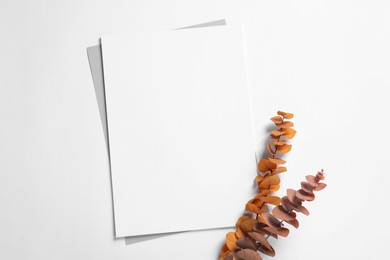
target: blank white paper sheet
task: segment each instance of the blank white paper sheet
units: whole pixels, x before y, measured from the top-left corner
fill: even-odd
[[[238,217],[242,214],[247,200],[252,196],[253,182],[256,175],[256,164],[252,132],[251,111],[246,77],[242,27],[223,26],[188,30],[144,32],[102,37],[102,48],[106,95],[114,206],[116,236],[121,237],[233,226]]]

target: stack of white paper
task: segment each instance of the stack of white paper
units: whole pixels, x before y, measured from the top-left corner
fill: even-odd
[[[246,75],[242,28],[235,26],[219,26],[193,29],[157,32],[140,32],[102,37],[102,49],[109,137],[116,233],[117,237],[142,235],[233,226],[236,220],[243,212],[245,203],[252,195],[253,180],[256,175],[256,164],[252,133],[251,113]]]

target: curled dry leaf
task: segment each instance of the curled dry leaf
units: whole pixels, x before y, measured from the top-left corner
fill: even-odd
[[[288,139],[292,139],[295,136],[296,132],[295,130],[291,128],[287,128],[287,130],[286,128],[283,134],[282,133],[283,137],[284,137]]]
[[[256,224],[257,222],[257,220],[251,218],[251,219],[244,220],[241,224],[240,227],[244,232],[248,232],[251,231]]]
[[[270,161],[276,164],[285,164],[286,162],[286,161],[280,158],[268,158]]]
[[[261,252],[264,254],[268,255],[272,257],[274,257],[276,253],[275,252],[275,251],[272,247],[271,245],[271,249],[269,249],[265,247],[260,247],[259,250]]]
[[[286,119],[292,119],[294,115],[292,114],[294,113],[289,113],[281,111],[278,111],[277,114],[280,115]]]
[[[285,145],[277,145],[277,148],[278,152],[279,152],[283,154],[287,153],[291,150],[292,146],[288,144],[283,144]]]
[[[227,232],[226,239],[226,244],[229,250],[233,250],[238,247],[236,245],[237,238],[234,232],[229,232],[228,234]]]
[[[277,125],[284,123],[283,122],[283,118],[280,116],[275,116],[271,118],[271,121],[275,123]]]
[[[266,172],[271,171],[276,168],[276,164],[274,163],[273,163],[267,159],[263,158],[262,158],[259,163],[258,166],[258,170],[263,173],[268,173]]]
[[[255,251],[250,249],[243,249],[239,251],[238,251],[236,255],[240,258],[244,260],[262,260],[261,256]]]
[[[279,167],[277,168],[271,172],[271,175],[274,175],[282,173],[287,171],[287,168],[285,167]]]
[[[291,211],[287,211],[283,206],[280,205],[276,207],[272,210],[273,215],[277,218],[281,220],[288,221],[296,219],[296,213],[295,213]]]
[[[268,248],[266,249],[272,250],[272,248],[268,241],[264,236],[264,235],[261,234],[256,232],[251,232],[247,234],[254,239],[256,241],[262,246]]]
[[[236,244],[239,248],[246,249],[251,249],[256,251],[257,250],[257,246],[247,237],[243,237],[239,239],[238,239],[236,243]]]

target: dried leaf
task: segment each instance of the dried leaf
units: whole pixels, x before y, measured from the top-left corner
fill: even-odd
[[[267,171],[271,171],[276,168],[276,164],[273,163],[267,159],[263,158],[262,158],[259,163],[258,166],[258,170],[263,173],[266,173]]]
[[[319,183],[317,187],[314,188],[314,191],[320,191],[326,187],[327,185],[324,183]]]
[[[251,219],[244,220],[241,224],[240,227],[244,232],[248,232],[251,231],[256,224],[257,222],[257,220],[251,218]]]
[[[271,121],[275,123],[277,125],[281,124],[283,122],[283,118],[280,116],[275,116],[271,118]]]
[[[264,219],[266,224],[270,227],[277,229],[281,228],[281,222],[274,216],[268,213],[263,213],[262,215]]]
[[[266,144],[268,152],[272,155],[274,155],[276,152],[272,150],[271,146],[269,142],[266,143]]]
[[[298,206],[295,210],[298,212],[303,213],[303,214],[308,216],[310,214],[308,210],[303,206],[301,205],[302,206]]]
[[[294,220],[290,220],[286,221],[286,222],[296,228],[299,228],[299,221],[296,219],[292,219]]]
[[[309,192],[313,192],[313,191],[316,187],[307,182],[301,182],[301,187],[304,191]]]
[[[242,222],[248,219],[252,219],[251,218],[250,216],[243,215],[245,216],[242,216],[238,219],[236,223],[236,227],[241,227],[239,226],[243,223]]]
[[[287,142],[285,141],[274,141],[276,142],[272,142],[272,144],[277,145],[283,145]]]
[[[226,234],[226,244],[229,250],[235,250],[233,249],[237,248],[236,242],[238,238],[236,236],[234,232],[230,232]]]
[[[277,168],[271,172],[272,175],[279,174],[287,171],[287,168],[285,167],[279,167]]]
[[[266,178],[261,182],[260,182],[258,186],[260,190],[264,189],[268,189],[273,185],[278,185],[280,184],[280,180],[279,176],[275,175],[269,175],[271,176],[266,176]]]
[[[281,125],[280,123],[280,127],[283,128],[289,128],[294,126],[294,123],[290,121],[284,121]]]
[[[299,206],[301,205],[303,200],[299,199],[296,195],[297,192],[296,191],[292,189],[288,189],[287,192],[287,196],[290,202],[295,205]]]
[[[308,176],[307,174],[306,179],[311,185],[315,187],[317,186],[319,182],[317,181],[315,176],[309,175]]]
[[[316,198],[315,197],[314,193],[309,193],[303,190],[304,189],[299,189],[296,193],[296,197],[302,200],[311,201],[312,201]]]
[[[272,248],[268,241],[264,236],[265,235],[262,235],[256,232],[251,232],[247,234],[252,237],[254,239],[264,247],[265,247],[270,250],[272,250]]]
[[[264,247],[260,247],[259,250],[261,252],[272,257],[276,255],[274,254],[276,254],[274,249],[273,249],[271,245],[271,250],[267,248]]]
[[[289,229],[283,227],[281,228],[275,229],[277,228],[268,227],[263,228],[268,231],[277,235],[284,236],[282,237],[287,237],[289,233]]]
[[[236,233],[236,236],[238,239],[245,236],[246,233],[243,231],[242,230],[239,226],[236,230],[235,235]]]
[[[282,164],[286,163],[286,161],[279,158],[268,158],[270,161],[276,164]]]
[[[238,239],[236,243],[237,246],[243,249],[249,249],[256,250],[257,248],[255,244],[247,237],[243,237],[239,239]]]
[[[290,128],[286,128],[285,130],[284,128],[284,133],[282,134],[283,136],[284,137],[288,139],[292,139],[295,136],[296,132],[294,129]]]
[[[293,113],[284,112],[282,111],[278,111],[277,114],[282,116],[287,119],[292,119],[293,117]]]
[[[273,130],[271,133],[272,136],[278,137],[284,135],[286,132],[285,131]]]
[[[283,144],[285,145],[277,146],[277,151],[283,154],[287,153],[291,150],[292,146],[292,145],[287,144]]]
[[[255,180],[257,183],[260,182],[264,180],[264,176],[259,175],[257,176],[256,176]]]
[[[265,203],[267,203],[275,205],[275,206],[280,205],[281,201],[281,198],[277,196],[268,196],[264,198],[261,200]]]
[[[239,251],[238,250],[237,255],[238,257],[244,260],[262,260],[261,256],[255,251],[250,249],[243,249]]]
[[[281,220],[287,221],[288,220],[292,220],[296,219],[296,213],[287,211],[284,207],[280,206],[276,206],[272,211],[273,215],[277,218]]]

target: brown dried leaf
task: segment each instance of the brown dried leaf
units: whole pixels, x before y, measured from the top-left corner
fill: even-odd
[[[263,228],[268,227],[265,223],[259,222],[255,225],[254,230],[255,231],[258,233],[262,235],[268,235],[274,237],[276,239],[278,239],[278,236],[275,234],[268,231]]]
[[[290,202],[295,205],[299,206],[302,205],[302,201],[304,200],[299,199],[296,195],[297,192],[295,190],[291,189],[287,189],[287,196]]]
[[[271,121],[275,123],[277,125],[281,124],[283,122],[283,118],[280,116],[275,116],[271,118]]]
[[[282,159],[278,158],[268,158],[270,161],[276,164],[282,164],[286,163],[286,161]]]
[[[287,198],[289,197],[285,196],[281,199],[281,204],[287,211],[291,211],[295,209],[297,207]]]
[[[251,232],[247,234],[250,236],[262,245],[262,246],[268,248],[266,249],[272,250],[272,248],[268,241],[264,236],[265,235],[262,235],[256,232]]]
[[[287,153],[291,150],[292,146],[292,145],[287,144],[283,144],[285,145],[277,146],[277,151],[283,154]]]
[[[271,172],[272,175],[279,174],[287,171],[287,168],[285,167],[279,167],[277,168]]]
[[[307,182],[301,182],[301,187],[304,191],[309,192],[313,192],[314,188],[316,188],[316,187]]]
[[[324,183],[319,183],[317,187],[314,188],[314,191],[320,191],[326,187],[327,185]]]
[[[315,176],[309,175],[308,176],[307,174],[306,179],[308,182],[309,183],[313,186],[316,187],[318,185],[318,181],[317,181]]]
[[[236,236],[234,232],[230,232],[226,234],[226,244],[229,250],[235,250],[233,249],[237,248],[236,242],[238,238]]]
[[[263,213],[262,215],[264,219],[266,224],[270,227],[277,229],[281,228],[281,224],[279,220],[274,216],[271,214],[267,213]]]
[[[289,233],[289,229],[283,227],[281,228],[275,229],[277,228],[268,227],[263,228],[268,231],[277,235],[284,236],[282,237],[287,237]]]
[[[303,214],[308,216],[310,214],[306,207],[305,207],[301,205],[302,206],[298,206],[295,210],[298,212],[303,213]]]
[[[260,247],[259,250],[261,252],[272,257],[276,255],[274,254],[276,254],[274,249],[273,249],[271,245],[271,250],[267,248],[264,247]]]
[[[238,251],[236,255],[240,258],[244,260],[262,260],[261,256],[255,251],[250,249],[243,249],[239,251]]]
[[[286,221],[286,222],[296,228],[299,228],[299,221],[296,219],[292,220],[290,220]]]
[[[287,211],[284,207],[280,206],[276,206],[272,211],[273,215],[277,218],[281,220],[287,221],[288,220],[292,220],[296,219],[296,213]]]
[[[288,139],[292,139],[295,136],[296,132],[294,129],[290,128],[286,128],[285,130],[284,128],[284,134],[282,134],[283,136],[284,137]]]
[[[299,189],[296,193],[296,197],[302,200],[311,201],[312,201],[316,198],[315,197],[314,193],[309,193],[303,190],[304,189]]]
[[[243,249],[249,249],[256,250],[257,248],[255,244],[247,237],[243,237],[239,239],[238,239],[236,243],[237,246]]]

